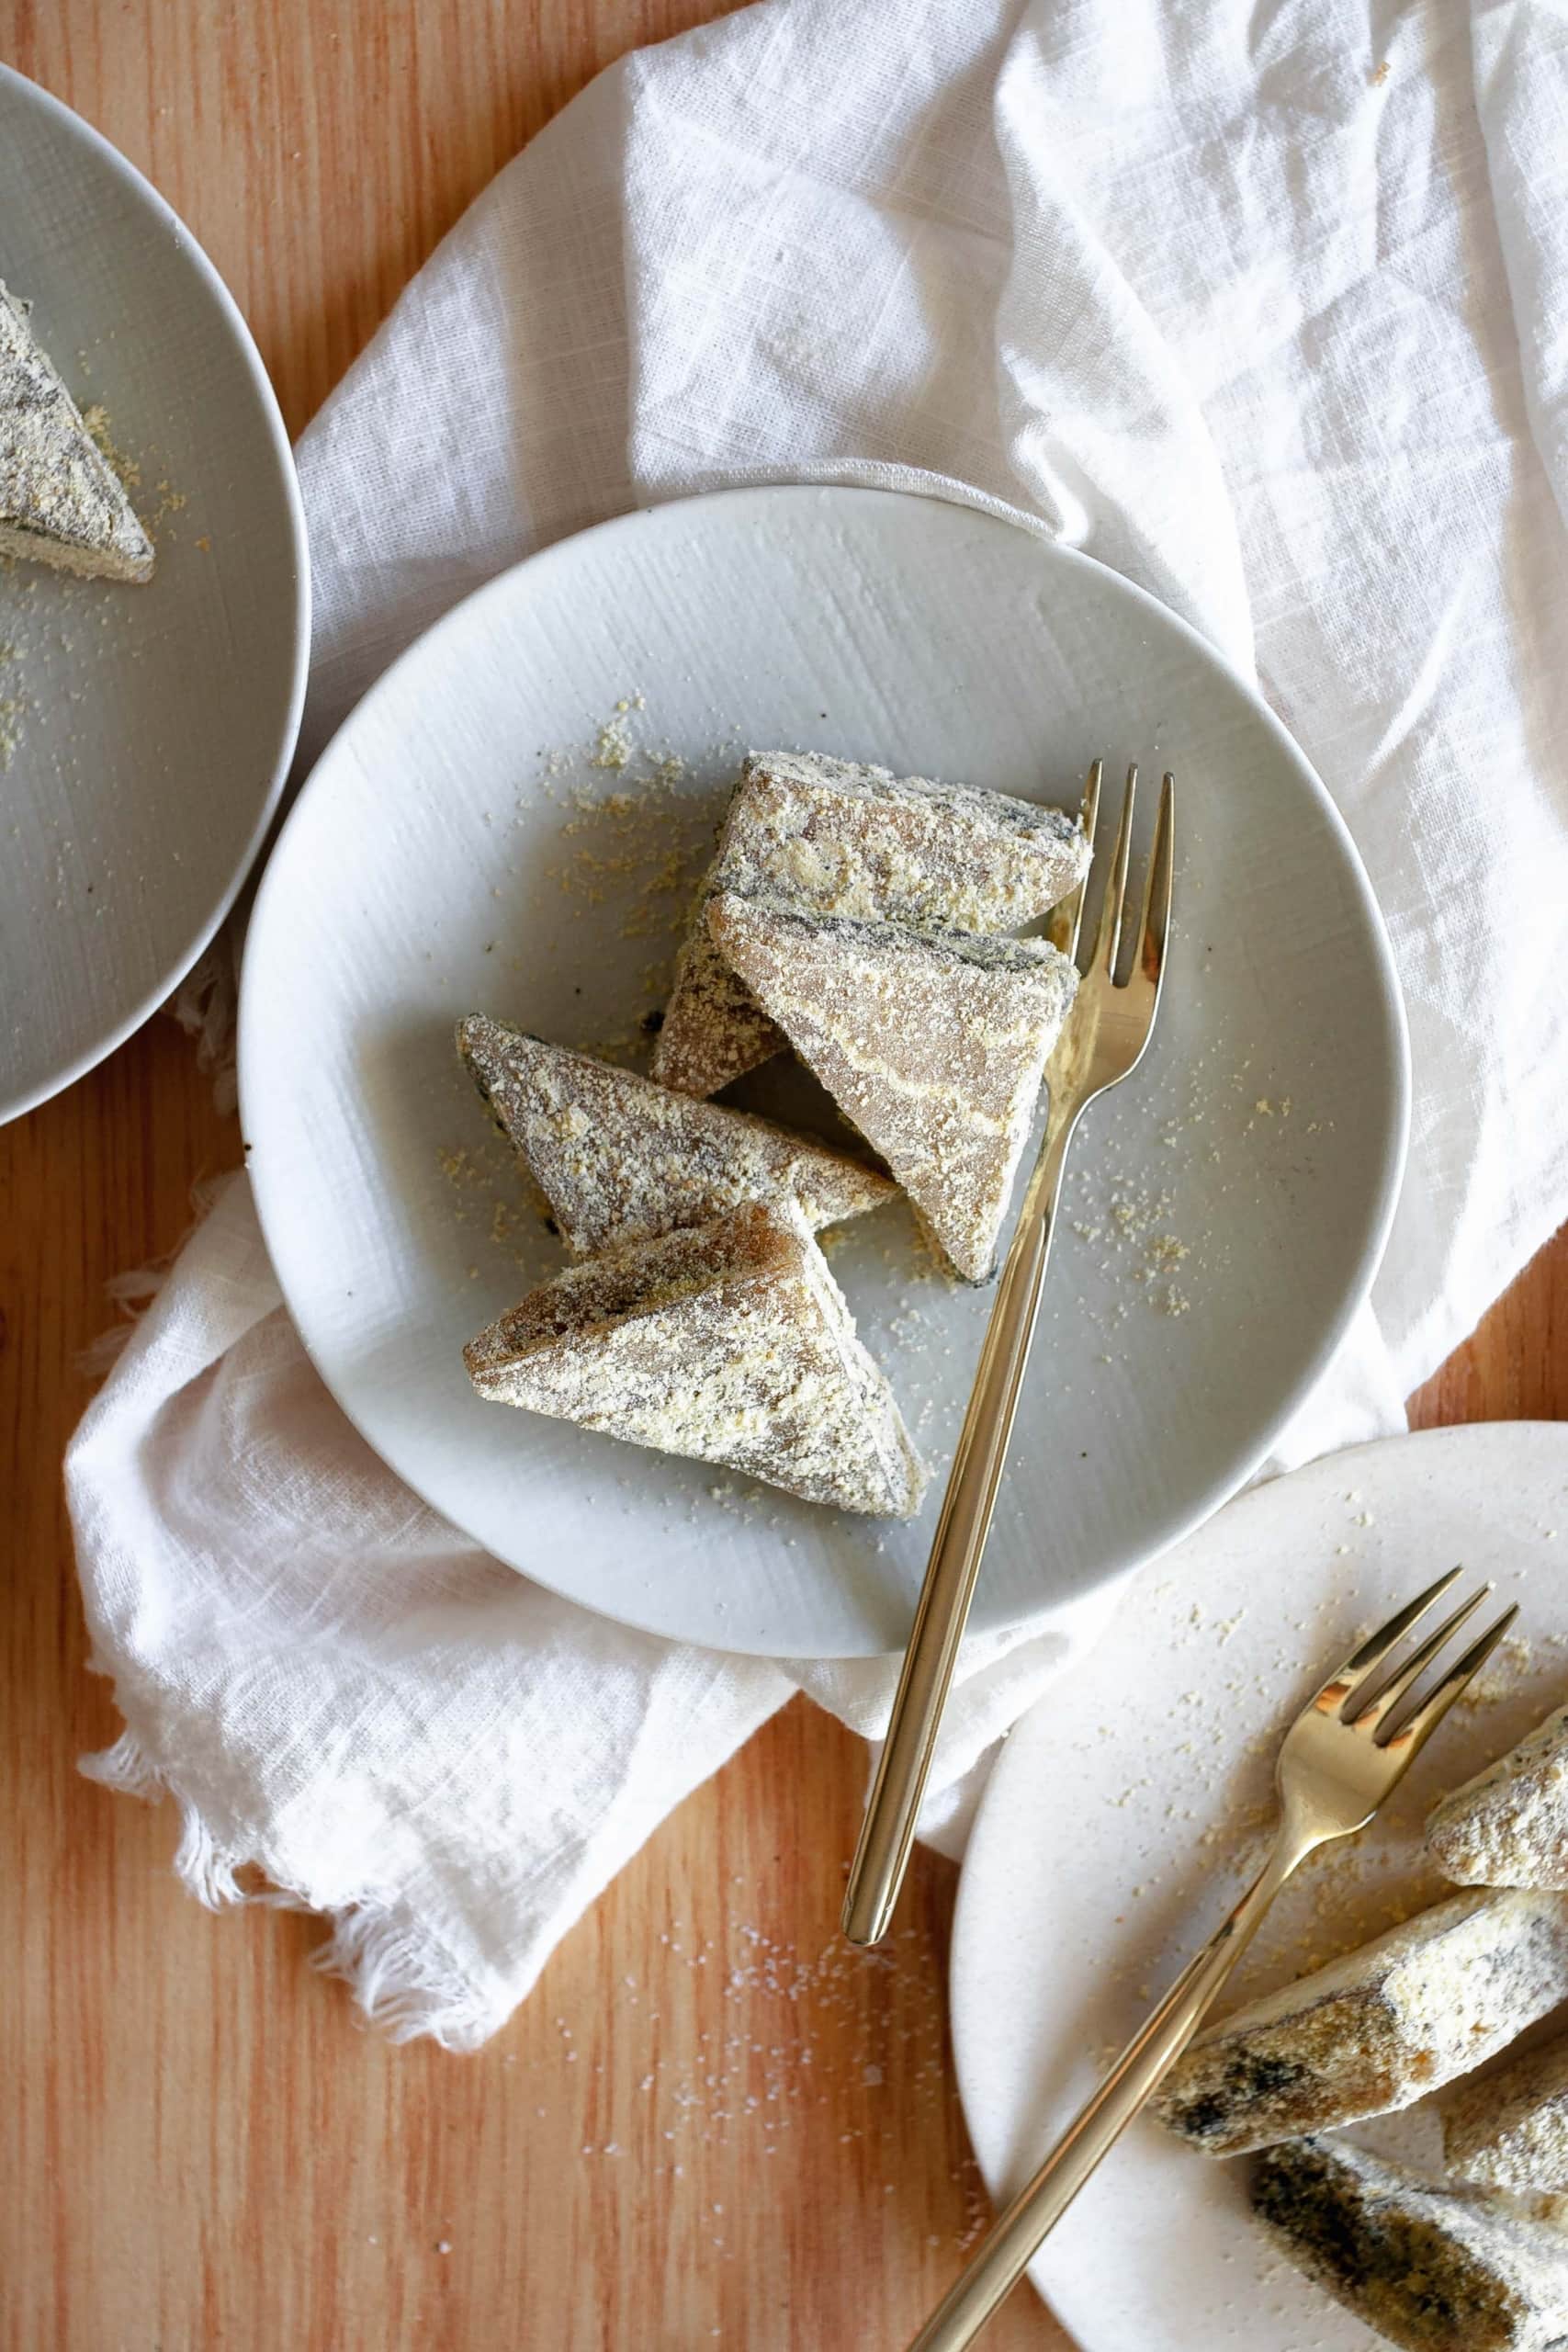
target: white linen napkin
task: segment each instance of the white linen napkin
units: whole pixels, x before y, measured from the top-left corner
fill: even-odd
[[[536,547],[630,505],[741,481],[809,478],[922,487],[1028,514],[1153,589],[1258,677],[1340,801],[1386,910],[1411,1016],[1417,1090],[1410,1179],[1373,1305],[1280,1454],[1282,1462],[1401,1424],[1398,1398],[1436,1365],[1568,1209],[1568,1100],[1557,1083],[1568,1008],[1557,944],[1568,865],[1568,676],[1561,662],[1568,479],[1568,82],[1562,17],[1527,4],[1391,8],[1340,0],[999,6],[997,0],[772,0],[601,75],[481,197],[428,264],[300,444],[318,606],[308,754],[398,650],[466,592]],[[239,1177],[183,1252],[75,1437],[67,1473],[96,1662],[115,1678],[126,1736],[87,1769],[116,1786],[174,1792],[184,1813],[180,1873],[208,1901],[239,1898],[243,1865],[333,1923],[326,1956],[388,2030],[469,2047],[505,2018],[559,1935],[662,1815],[797,1687],[874,1736],[892,1690],[885,1663],[759,1664],[630,1634],[537,1589],[455,1535],[373,1459],[321,1388],[283,1308]],[[968,1647],[924,1827],[955,1846],[994,1740],[1095,1629],[1093,1607]]]

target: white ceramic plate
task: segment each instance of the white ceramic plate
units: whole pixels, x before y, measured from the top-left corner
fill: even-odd
[[[1134,1584],[1106,1637],[1071,1682],[1045,1695],[1009,1738],[980,1807],[961,1883],[952,1958],[952,2025],[962,2097],[977,2157],[995,2196],[1020,2187],[1097,2075],[1096,2061],[1122,2047],[1263,1859],[1277,1737],[1315,1682],[1368,1630],[1445,1568],[1461,1563],[1521,1606],[1520,1624],[1371,1829],[1308,1867],[1283,1896],[1226,2006],[1289,1980],[1420,1905],[1452,1891],[1420,1859],[1420,1827],[1433,1801],[1510,1745],[1568,1692],[1568,1428],[1518,1422],[1449,1430],[1356,1449],[1247,1494]],[[1086,2352],[1371,2352],[1379,2339],[1313,2290],[1260,2239],[1247,2211],[1247,2162],[1215,2163],[1136,2123],[1047,2241],[1030,2275]],[[1353,2135],[1390,2154],[1439,2161],[1434,2120],[1423,2107]]]
[[[156,543],[156,576],[146,587],[73,580],[28,562],[0,571],[0,1122],[46,1100],[118,1046],[179,982],[227,912],[277,803],[298,728],[310,635],[303,524],[287,436],[261,362],[235,306],[188,232],[134,169],[79,119],[18,75],[0,66],[0,278],[33,303],[32,325],[81,405],[103,404],[114,446],[140,471],[131,494]]]
[[[1143,1072],[1085,1124],[1032,1377],[976,1614],[996,1626],[1094,1586],[1183,1534],[1242,1479],[1322,1366],[1372,1272],[1394,1196],[1406,1118],[1403,1027],[1378,912],[1337,813],[1280,728],[1188,629],[1106,570],[980,513],[897,493],[787,487],[726,493],[629,516],[549,550],[468,599],[394,667],[344,724],[291,815],[262,885],[248,945],[240,1028],[243,1110],[266,1240],[306,1342],[346,1411],[408,1483],[505,1560],[618,1619],[757,1654],[828,1656],[887,1651],[904,1639],[940,1497],[908,1528],[850,1519],[472,1396],[460,1343],[560,1257],[544,1237],[520,1249],[508,1208],[520,1195],[450,1045],[455,1017],[482,1007],[568,1043],[625,1036],[662,997],[686,895],[742,747],[805,744],[1076,805],[1090,753],[1173,766],[1180,778],[1176,942],[1159,1035]],[[846,1229],[832,1262],[933,1464],[945,1461],[990,1295],[948,1288],[919,1258],[897,1207]],[[668,752],[683,766],[664,787],[649,772]]]

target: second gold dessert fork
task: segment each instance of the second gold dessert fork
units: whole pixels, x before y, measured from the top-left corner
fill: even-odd
[[[1136,1069],[1152,1033],[1161,991],[1169,923],[1173,859],[1174,780],[1166,774],[1131,969],[1119,978],[1136,778],[1134,767],[1128,774],[1111,869],[1090,955],[1081,966],[1075,1002],[1048,1069],[1049,1099],[1044,1134],[1002,1272],[954,1457],[884,1746],[848,1883],[842,1917],[843,1934],[855,1944],[874,1944],[885,1933],[905,1874],[921,1799],[998,1495],[1038,1312],[1068,1144],[1087,1106]],[[1079,889],[1063,910],[1057,943],[1077,961],[1090,865]],[[1096,760],[1089,772],[1081,818],[1092,854],[1103,764]]]
[[[1367,1826],[1453,1704],[1481,1670],[1518,1614],[1510,1606],[1446,1668],[1441,1653],[1493,1586],[1484,1583],[1397,1666],[1392,1662],[1398,1645],[1463,1572],[1455,1567],[1362,1642],[1319,1687],[1286,1732],[1275,1767],[1280,1821],[1263,1871],[1195,1961],[1191,1962],[1065,2131],[1033,2177],[1005,2211],[908,2352],[966,2352],[1063,2213],[1191,2040],[1256,1934],[1275,1897],[1303,1860],[1319,1848]],[[1435,1688],[1407,1709],[1415,1685],[1434,1664],[1442,1670]]]

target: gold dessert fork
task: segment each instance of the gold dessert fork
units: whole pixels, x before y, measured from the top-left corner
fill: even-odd
[[[909,2347],[909,2352],[964,2352],[1021,2277],[1039,2245],[1189,2042],[1253,1939],[1277,1893],[1314,1849],[1367,1826],[1433,1732],[1506,1633],[1518,1612],[1511,1606],[1461,1654],[1428,1694],[1396,1724],[1393,1720],[1412,1688],[1493,1587],[1486,1582],[1386,1676],[1381,1672],[1400,1643],[1462,1572],[1458,1567],[1440,1578],[1363,1642],[1312,1697],[1285,1735],[1275,1770],[1280,1817],[1272,1851],[1262,1871],[1204,1950],[1180,1977],[1059,2139],[1035,2175],[1004,2211],[947,2296]]]
[[[991,1522],[1039,1307],[1068,1144],[1088,1105],[1135,1069],[1153,1031],[1162,984],[1172,894],[1174,777],[1166,775],[1131,970],[1119,978],[1137,769],[1129,768],[1111,875],[1069,1019],[1048,1065],[1048,1114],[1043,1137],[1000,1278],[953,1465],[893,1707],[845,1894],[842,1932],[852,1943],[877,1942],[886,1930],[904,1877],[925,1783]],[[1093,763],[1083,797],[1082,824],[1092,854],[1080,888],[1057,910],[1055,943],[1076,961],[1090,872],[1103,763]]]

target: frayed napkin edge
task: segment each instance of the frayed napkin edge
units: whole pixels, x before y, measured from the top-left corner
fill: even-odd
[[[313,1968],[344,1984],[365,2021],[394,2043],[427,2037],[453,2053],[475,2051],[494,2034],[516,2004],[511,1997],[499,2007],[482,1996],[443,1945],[416,1918],[407,1905],[368,1894],[336,1905],[323,1905],[299,1891],[270,1883],[255,1889],[241,1885],[239,1872],[265,1864],[218,1837],[197,1802],[180,1790],[129,1725],[109,1747],[77,1758],[82,1776],[112,1791],[152,1803],[168,1796],[178,1808],[182,1830],[171,1867],[183,1888],[210,1911],[249,1905],[321,1917],[331,1933],[310,1957]]]

